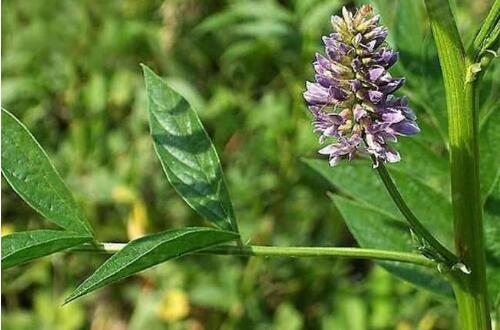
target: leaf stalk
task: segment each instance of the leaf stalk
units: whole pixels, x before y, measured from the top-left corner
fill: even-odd
[[[452,267],[458,263],[459,261],[458,257],[449,250],[432,235],[422,223],[421,223],[408,206],[399,192],[390,175],[384,165],[380,161],[376,169],[386,188],[396,205],[407,221],[410,227],[418,237],[422,239],[430,245],[430,246],[440,257],[438,261],[445,263],[448,267]]]
[[[434,268],[436,265],[433,261],[422,256],[414,253],[349,247],[295,247],[261,246],[253,245],[237,246],[221,245],[196,252],[196,254],[230,255],[241,256],[281,257],[338,257],[364,259],[371,259],[385,261],[391,261],[407,263],[411,263],[430,268]],[[68,250],[74,252],[85,252],[114,254],[121,250],[126,244],[124,243],[101,243],[95,244],[87,243]]]

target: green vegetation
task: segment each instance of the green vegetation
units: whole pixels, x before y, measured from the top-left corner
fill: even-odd
[[[183,234],[213,244],[236,239],[235,235],[216,230],[196,229],[179,233],[177,227],[208,225],[201,216],[224,230],[234,228],[237,218],[242,244],[293,246],[357,246],[350,232],[363,246],[412,252],[418,246],[370,165],[362,162],[331,169],[325,161],[314,160],[318,147],[302,97],[304,81],[310,78],[313,54],[321,48],[319,37],[329,30],[329,17],[347,3],[333,0],[257,1],[96,1],[45,0],[4,2],[2,18],[2,104],[26,125],[48,153],[59,173],[55,172],[41,150],[2,161],[43,163],[46,173],[36,184],[43,194],[66,192],[61,176],[75,197],[60,202],[75,206],[62,216],[50,214],[43,199],[34,208],[63,228],[76,231],[63,242],[54,242],[55,227],[30,208],[2,179],[2,234],[39,229],[36,236],[26,237],[27,252],[6,255],[12,264],[37,257],[28,250],[34,246],[43,255],[89,240],[87,218],[99,242],[123,242],[138,239],[100,268],[110,282],[128,275],[113,267],[113,260],[133,258],[138,251],[162,261],[172,257],[149,248],[178,243],[186,253],[197,248],[196,244],[176,241]],[[76,289],[106,259],[105,254],[76,253],[55,254],[2,272],[2,326],[6,329],[320,329],[457,329],[458,319],[448,284],[431,275],[436,271],[408,264],[381,262],[379,267],[368,261],[329,258],[291,259],[195,255],[171,261],[61,307],[66,297],[75,290],[76,297],[105,284],[91,279]],[[408,77],[404,91],[419,118],[422,132],[418,137],[400,142],[402,163],[387,168],[413,211],[446,247],[453,248],[447,129],[443,82],[423,5],[419,2],[379,0],[373,2],[390,28],[391,43],[399,50],[401,61],[391,72]],[[198,166],[214,175],[203,178],[211,194],[199,195],[189,187],[175,184],[174,173],[179,170],[161,139],[170,118],[150,106],[152,140],[149,131],[148,99],[139,62],[148,65],[185,98],[186,121],[199,115],[223,163],[224,181],[213,149],[204,147],[206,135],[201,126],[193,128],[190,143],[204,149]],[[498,64],[485,75],[480,100],[481,193],[483,197],[489,283],[494,312],[500,319],[500,279],[498,151],[500,116],[491,115],[498,99]],[[456,1],[454,7],[467,45],[492,1]],[[193,195],[195,214],[176,193],[175,189]],[[13,117],[2,116],[2,139],[6,125],[19,125]],[[215,196],[224,203],[207,208],[205,198]],[[150,72],[146,85],[150,93],[157,83]],[[29,134],[8,136],[29,142]],[[223,210],[225,221],[210,214]],[[415,288],[410,282],[441,294]],[[24,197],[22,184],[18,184],[17,192]],[[138,238],[156,232],[149,240]],[[16,178],[4,174],[11,184]],[[395,280],[391,273],[409,282]],[[228,201],[231,195],[235,211]]]

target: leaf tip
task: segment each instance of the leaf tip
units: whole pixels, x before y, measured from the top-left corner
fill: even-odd
[[[147,65],[143,63],[139,63],[139,64],[143,71],[144,76],[149,75],[156,75],[152,69],[147,66]]]
[[[85,293],[85,292],[80,291],[79,288],[76,288],[71,294],[65,298],[63,302],[60,306],[63,307],[86,294]]]
[[[73,294],[72,294],[66,298],[65,299],[61,305],[60,303],[60,307],[64,307],[71,302],[77,298],[78,297],[73,297]]]

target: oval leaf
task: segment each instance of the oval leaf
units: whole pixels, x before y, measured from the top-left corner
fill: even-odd
[[[237,231],[237,227],[233,209],[225,182],[217,153],[210,139],[196,113],[183,97],[173,90],[149,68],[143,65],[146,86],[149,102],[150,128],[154,143],[155,149],[168,180],[181,196],[195,211],[221,229]]]
[[[404,217],[400,213],[384,186],[376,171],[372,168],[371,163],[357,160],[331,168],[326,161],[317,159],[306,160],[306,163],[327,179],[333,185],[343,192],[362,204],[368,205],[379,211],[388,215],[392,218],[404,221]],[[413,175],[403,173],[392,166],[388,169],[400,192],[409,206],[422,223],[444,244],[449,248],[453,249],[453,230],[451,201],[439,191],[430,187],[433,180],[431,176],[424,182]]]
[[[326,161],[317,159],[310,159],[305,162],[322,175],[343,193],[352,197],[354,201],[348,200],[337,195],[333,196],[334,201],[359,245],[363,247],[393,250],[405,252],[415,252],[418,243],[412,241],[408,225],[387,192],[381,180],[369,162],[361,161],[354,161],[331,168]],[[442,242],[448,246],[452,247],[452,216],[451,205],[448,199],[443,195],[413,176],[392,170],[391,174],[406,201],[419,218],[434,234]],[[436,273],[418,266],[395,263],[381,263],[384,267],[393,274],[414,284],[435,292],[447,295],[451,292],[449,287]]]
[[[412,240],[406,222],[392,218],[388,215],[372,208],[338,196],[331,196],[335,204],[346,221],[348,227],[351,232],[360,246],[368,248],[373,248],[406,252],[415,252],[415,244]],[[417,265],[393,262],[378,262],[391,273],[409,282],[437,293],[451,296],[452,292],[448,283],[435,271]]]
[[[3,175],[12,187],[29,205],[50,221],[70,231],[91,236],[92,233],[84,215],[45,152],[32,135],[22,123],[10,113],[2,108],[1,157]]]
[[[189,253],[213,246],[218,244],[237,239],[239,235],[233,232],[219,230],[207,228],[190,227],[181,229],[170,230],[140,238],[129,243],[121,250],[110,258],[102,265],[88,278],[66,299],[65,304],[88,293],[113,282],[117,281],[165,261],[185,255]]]
[[[34,259],[49,255],[92,240],[92,238],[86,234],[79,234],[65,231],[55,230],[35,230],[15,233],[4,236],[1,240],[1,246],[2,260],[1,265],[2,269],[9,268]]]

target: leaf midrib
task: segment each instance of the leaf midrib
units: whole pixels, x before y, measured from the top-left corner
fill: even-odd
[[[217,199],[207,198],[220,204],[222,209],[224,213],[224,217],[230,220],[229,223],[232,224],[231,217],[231,212],[228,211],[223,203]],[[204,177],[210,188],[211,192],[210,196],[217,195],[217,191],[213,186],[210,179],[205,171],[200,171]],[[179,176],[175,175],[168,165],[164,164],[169,168],[169,172],[174,176],[178,178],[182,182],[187,185],[191,187],[201,195],[207,197],[204,193],[195,188],[179,178]],[[152,110],[151,112],[158,124],[165,130],[167,129],[162,125],[161,121],[158,117],[157,111]],[[167,109],[167,111],[165,111],[172,120],[178,131],[180,131],[180,126],[177,120],[173,115],[169,114]],[[160,145],[164,150],[181,163],[186,165],[187,167],[192,168],[192,167],[188,165],[177,157],[170,153],[167,149]],[[199,168],[203,168],[201,165],[201,161],[198,154],[193,154],[195,160]],[[150,95],[150,100],[154,103],[156,107],[161,108],[167,108],[162,106],[156,102]],[[210,150],[217,158],[216,153],[214,146],[210,143]],[[220,166],[217,166],[216,171],[222,172]],[[212,214],[213,214],[217,217],[219,216],[208,208]],[[208,138],[206,132],[202,129],[204,135]],[[222,173],[219,173],[221,180],[222,178]],[[201,170],[196,169],[197,173]],[[154,145],[157,145],[156,141]]]
[[[177,239],[188,234],[196,232],[202,232],[198,230],[193,230],[186,232],[182,232],[172,237],[165,241],[156,244],[141,255],[133,259],[126,264],[124,264],[113,273],[106,276],[99,281],[94,283],[87,287],[83,287],[83,288],[79,290],[77,289],[79,293],[90,290],[96,287],[107,280],[120,272],[131,264],[142,258],[161,245],[168,243],[174,239]],[[105,263],[96,270],[94,274],[98,273],[99,271],[107,265],[107,263]],[[78,294],[73,296],[73,298],[78,297]],[[84,282],[82,286],[86,283]],[[71,296],[68,299],[72,298]]]
[[[83,239],[92,240],[92,236],[64,236],[60,237],[57,237],[41,242],[26,246],[22,248],[16,250],[10,251],[7,255],[3,255],[1,259],[2,261],[7,258],[17,253],[25,251],[34,247],[60,240],[70,240],[68,239],[74,240]]]

